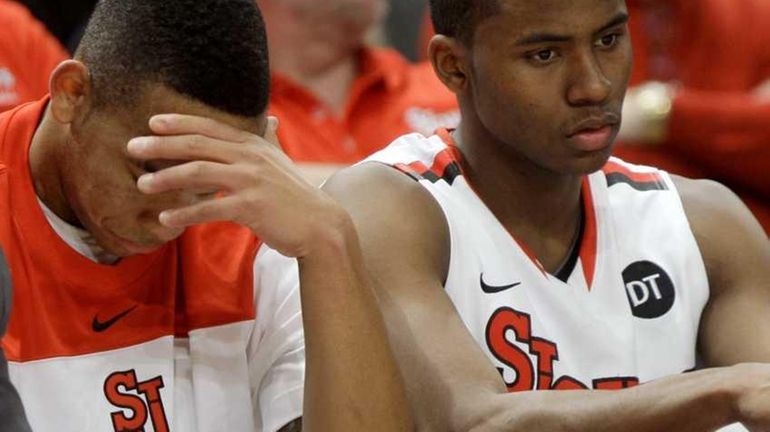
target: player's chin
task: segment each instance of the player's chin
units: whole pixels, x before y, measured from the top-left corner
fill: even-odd
[[[600,170],[605,166],[612,154],[613,147],[607,147],[607,148],[595,151],[587,152],[581,152],[574,157],[570,162],[570,169],[574,174],[587,175]]]
[[[162,247],[167,242],[160,239],[156,239],[150,240],[144,239],[141,241],[128,239],[112,234],[110,239],[103,243],[106,251],[116,256],[123,258],[138,255],[142,255],[151,253]]]

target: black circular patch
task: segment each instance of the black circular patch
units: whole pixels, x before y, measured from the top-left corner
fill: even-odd
[[[653,319],[665,315],[672,307],[675,301],[675,290],[672,280],[662,268],[654,263],[647,261],[641,261],[630,264],[622,273],[627,296],[634,316],[645,319]]]

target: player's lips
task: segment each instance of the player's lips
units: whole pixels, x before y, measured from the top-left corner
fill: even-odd
[[[616,114],[608,113],[601,117],[592,117],[580,122],[567,134],[567,138],[574,144],[577,149],[588,152],[603,150],[611,144],[613,138],[613,134],[619,123],[619,119]]]

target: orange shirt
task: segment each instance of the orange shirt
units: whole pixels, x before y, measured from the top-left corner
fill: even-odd
[[[270,112],[280,118],[279,139],[286,153],[296,161],[347,164],[356,162],[381,149],[403,134],[417,132],[429,135],[440,127],[453,127],[459,122],[459,113],[455,97],[435,76],[429,64],[425,63],[414,65],[409,63],[399,54],[393,50],[380,48],[363,48],[360,54],[360,74],[352,86],[343,115],[339,116],[306,89],[279,75],[273,78]]]
[[[24,102],[36,100],[47,94],[50,74],[59,63],[69,57],[65,50],[40,22],[35,19],[25,7],[12,0],[0,0],[0,112],[4,111]]]
[[[164,336],[186,337],[188,331],[254,319],[253,280],[253,264],[259,242],[246,228],[227,223],[203,225],[188,229],[180,238],[165,245],[153,253],[125,258],[115,265],[103,265],[93,262],[69,247],[50,226],[39,204],[29,169],[28,154],[32,138],[47,103],[46,99],[24,105],[0,115],[0,243],[7,256],[12,275],[14,291],[10,324],[3,345],[9,360],[18,362],[92,354],[139,344]],[[103,321],[131,310],[109,333],[100,333],[92,328],[98,320]]]

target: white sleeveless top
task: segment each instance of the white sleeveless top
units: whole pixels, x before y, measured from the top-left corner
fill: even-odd
[[[668,174],[652,168],[630,165],[613,157],[601,171],[586,176],[583,186],[584,218],[582,238],[571,263],[560,278],[545,272],[538,260],[503,227],[470,186],[460,170],[460,153],[447,133],[428,138],[415,134],[405,136],[366,160],[388,164],[412,176],[435,198],[445,214],[451,239],[451,257],[445,289],[472,336],[500,372],[510,391],[542,389],[618,389],[695,368],[699,319],[710,294],[704,265],[675,186]]]

